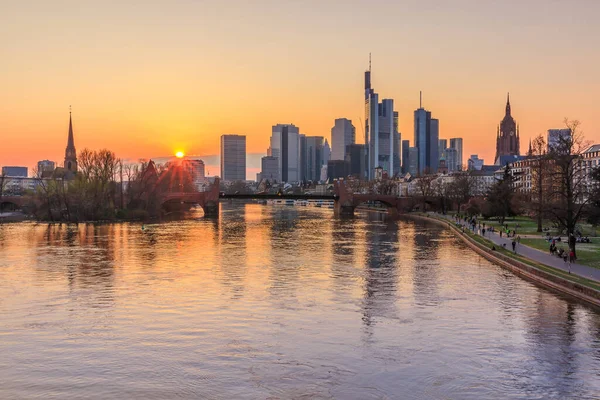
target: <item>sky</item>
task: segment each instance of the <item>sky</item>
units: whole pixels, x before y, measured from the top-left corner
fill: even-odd
[[[372,85],[382,98],[394,98],[402,139],[413,141],[413,112],[419,105],[419,91],[423,90],[423,106],[440,120],[440,138],[464,137],[464,158],[476,153],[490,165],[494,158],[496,127],[504,115],[507,91],[511,94],[512,114],[520,125],[522,151],[527,149],[529,139],[551,128],[563,128],[563,118],[578,119],[588,140],[600,143],[600,115],[596,102],[600,89],[600,0],[429,0],[276,0],[240,0],[218,1],[186,0],[22,1],[0,0],[0,165],[33,165],[41,158],[62,162],[67,139],[69,109],[72,105],[76,148],[108,148],[124,159],[150,158],[173,154],[177,150],[200,156],[219,155],[219,136],[230,133],[246,135],[252,166],[268,146],[272,124],[295,123],[303,134],[329,136],[335,118],[350,118],[356,127],[357,142],[363,142],[364,104],[363,75],[372,52]],[[249,169],[248,178],[255,178],[255,167]]]

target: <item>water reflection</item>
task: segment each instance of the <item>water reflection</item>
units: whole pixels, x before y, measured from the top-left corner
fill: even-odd
[[[483,260],[441,227],[418,222],[390,219],[375,213],[347,219],[334,218],[330,210],[226,203],[219,219],[194,218],[151,224],[82,224],[76,225],[18,224],[0,226],[0,398],[99,398],[122,397],[153,398],[270,398],[529,398],[592,399],[600,392],[600,315],[594,311],[534,286]]]

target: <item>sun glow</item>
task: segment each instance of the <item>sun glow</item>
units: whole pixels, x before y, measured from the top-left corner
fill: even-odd
[[[179,158],[183,158],[185,154],[184,153],[183,151],[177,151],[175,154],[176,157]]]

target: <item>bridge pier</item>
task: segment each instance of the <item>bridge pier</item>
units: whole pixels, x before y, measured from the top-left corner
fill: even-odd
[[[215,201],[210,201],[206,202],[203,206],[204,214],[205,217],[218,218],[220,209],[219,201],[217,199],[216,203]]]
[[[354,214],[355,206],[351,204],[341,202],[336,200],[334,203],[334,213],[339,216],[353,216]]]

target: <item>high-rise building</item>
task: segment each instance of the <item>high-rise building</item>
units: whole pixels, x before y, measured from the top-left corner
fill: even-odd
[[[436,172],[438,168],[439,154],[438,148],[439,142],[439,120],[431,118],[431,112],[424,109],[421,102],[419,109],[415,110],[414,115],[414,144],[418,151],[418,174],[423,174]]]
[[[520,156],[520,149],[519,128],[513,117],[511,115],[511,109],[509,95],[507,95],[507,100],[504,118],[499,125],[497,131],[497,139],[496,148],[495,165],[503,165],[501,158],[504,156]]]
[[[364,176],[365,166],[365,146],[362,144],[351,144],[346,147],[346,160],[349,164],[349,175],[351,175],[358,178],[362,178]]]
[[[320,136],[305,136],[303,139],[303,147],[301,163],[302,171],[302,180],[317,182],[320,180],[320,175],[321,167],[323,164],[323,154],[324,138]]]
[[[445,163],[448,171],[451,172],[458,171],[458,153],[456,149],[449,147],[451,148],[446,148],[444,151],[443,158],[445,159]]]
[[[74,136],[72,124],[71,111],[69,113],[69,122],[68,141],[67,146],[65,151],[64,169],[72,173],[77,172],[77,156],[75,147],[74,142]]]
[[[262,179],[266,179],[273,183],[274,182],[279,182],[280,180],[279,162],[277,157],[270,156],[266,156],[261,158],[261,171],[258,175],[256,180],[260,182]]]
[[[228,134],[221,136],[221,158],[220,162],[221,166],[221,178],[226,181],[246,180],[246,137],[242,135]]]
[[[438,158],[441,159],[445,157],[444,154],[444,150],[448,147],[447,144],[448,143],[447,139],[439,139],[438,143],[438,148],[439,154]]]
[[[549,153],[553,149],[560,143],[561,139],[569,138],[571,134],[571,129],[549,129],[547,132],[547,148]]]
[[[369,179],[374,179],[375,168],[382,167],[390,176],[399,171],[400,165],[400,145],[401,139],[398,130],[398,113],[394,111],[393,99],[384,99],[380,104],[378,95],[371,86],[371,63],[369,59],[369,70],[365,72],[365,139],[366,165],[365,176]]]
[[[8,177],[22,177],[26,178],[28,175],[28,169],[27,167],[17,166],[3,166],[2,169],[2,175]]]
[[[408,171],[412,176],[416,176],[419,172],[418,168],[419,154],[419,149],[416,147],[410,147],[408,153]]]
[[[456,158],[456,164],[457,168],[456,171],[462,170],[463,168],[463,139],[461,138],[451,138],[450,141],[450,145],[449,147],[456,150],[457,151]]]
[[[405,174],[408,172],[409,168],[409,146],[410,148],[409,140],[402,140],[402,173]]]
[[[323,147],[323,158],[322,160],[324,165],[326,166],[328,161],[331,159],[331,148],[326,138]]]
[[[278,158],[279,171],[279,175],[282,182],[299,182],[301,179],[301,148],[299,128],[292,124],[279,124],[272,127],[271,146],[271,155]]]
[[[337,179],[342,178],[346,178],[349,174],[349,163],[344,160],[330,160],[327,164],[327,176],[329,180]]]
[[[331,160],[341,160],[345,159],[345,151],[347,146],[355,143],[355,128],[353,125],[351,120],[344,118],[339,118],[335,120],[334,125],[331,130],[331,137],[332,141],[331,146]]]
[[[37,162],[37,177],[44,177],[49,176],[52,174],[56,167],[56,163],[54,161],[46,160],[42,160]]]
[[[478,171],[482,170],[484,164],[484,160],[478,158],[478,155],[474,154],[476,155],[471,155],[469,159],[468,160],[468,170],[474,170]]]

